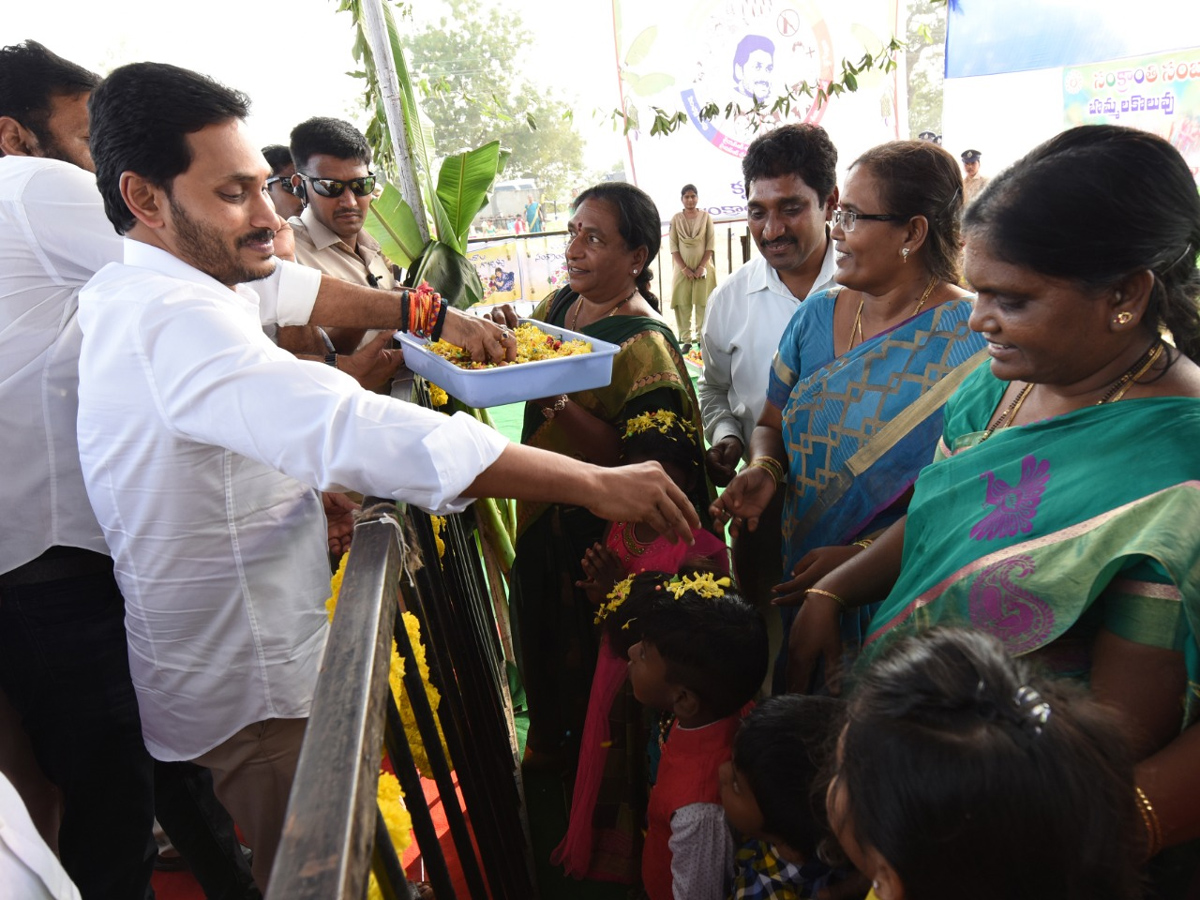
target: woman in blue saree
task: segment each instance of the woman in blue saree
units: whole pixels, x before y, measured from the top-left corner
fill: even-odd
[[[918,472],[928,463],[941,431],[941,408],[950,392],[970,368],[964,364],[983,349],[983,340],[969,330],[970,301],[966,292],[957,287],[962,184],[957,163],[948,153],[930,142],[904,141],[885,144],[866,152],[851,166],[833,222],[840,287],[814,295],[801,304],[784,333],[772,365],[766,406],[751,441],[751,460],[713,507],[714,516],[752,530],[778,488],[785,491],[782,527],[784,570],[794,577],[775,589],[777,605],[798,601],[797,578],[811,585],[814,572],[829,570],[902,515]],[[843,643],[852,651],[860,644],[871,611],[863,610],[842,617]],[[776,688],[785,684],[777,665]],[[784,614],[785,634],[793,616]]]

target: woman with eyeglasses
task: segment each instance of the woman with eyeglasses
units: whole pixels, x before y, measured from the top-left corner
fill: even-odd
[[[956,160],[938,145],[921,140],[883,144],[863,154],[851,166],[832,222],[840,286],[805,299],[785,330],[771,369],[766,406],[751,439],[749,462],[711,509],[734,530],[757,529],[758,518],[779,489],[785,492],[782,526],[784,571],[793,579],[775,588],[777,605],[798,604],[811,581],[859,551],[875,535],[903,515],[916,474],[932,459],[946,397],[969,370],[966,362],[981,354],[985,342],[967,327],[971,307],[967,293],[957,286],[963,185]],[[841,617],[843,645],[853,652],[860,643],[871,609],[862,609]],[[776,666],[776,687],[785,684],[782,664]],[[785,632],[793,617],[784,611]]]

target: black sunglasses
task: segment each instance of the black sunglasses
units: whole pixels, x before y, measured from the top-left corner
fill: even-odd
[[[272,176],[266,180],[265,185],[269,188],[272,184],[279,183],[282,189],[289,193],[294,193],[293,185],[290,180],[291,176]]]
[[[318,178],[302,173],[297,173],[311,184],[317,194],[324,197],[333,198],[341,197],[348,186],[357,197],[365,197],[373,192],[376,184],[376,178],[373,174],[348,181]]]

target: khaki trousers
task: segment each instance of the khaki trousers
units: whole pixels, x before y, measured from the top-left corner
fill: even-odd
[[[194,762],[211,770],[216,794],[241,830],[253,850],[252,875],[261,892],[266,895],[269,878],[283,829],[288,801],[306,726],[307,719],[271,719],[247,725],[218,746],[196,758]]]

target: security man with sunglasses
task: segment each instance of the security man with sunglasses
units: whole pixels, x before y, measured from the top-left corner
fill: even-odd
[[[391,264],[380,252],[380,244],[363,229],[377,180],[370,170],[371,152],[364,135],[348,122],[316,116],[295,127],[290,136],[290,148],[297,172],[292,177],[293,192],[305,206],[300,215],[288,219],[295,235],[296,261],[348,282],[387,289],[396,287]],[[279,344],[286,349],[299,353],[324,352],[328,349],[318,329],[307,327],[280,328]],[[383,332],[347,329],[328,329],[328,337],[336,352],[350,354]]]

